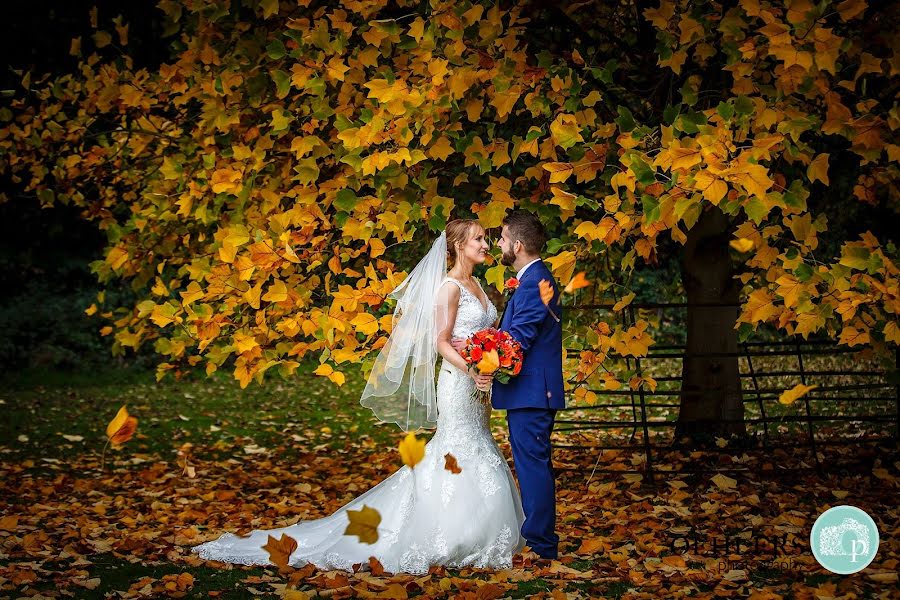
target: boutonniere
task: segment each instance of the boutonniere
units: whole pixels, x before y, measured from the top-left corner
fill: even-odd
[[[512,277],[505,281],[504,287],[506,294],[510,295],[519,287],[519,281],[516,277]]]

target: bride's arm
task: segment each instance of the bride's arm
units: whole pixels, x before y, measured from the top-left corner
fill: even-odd
[[[451,344],[451,338],[455,323],[461,291],[455,284],[445,285],[439,289],[436,307],[436,323],[438,330],[436,341],[436,347],[438,352],[445,360],[464,372],[468,372],[468,364]]]

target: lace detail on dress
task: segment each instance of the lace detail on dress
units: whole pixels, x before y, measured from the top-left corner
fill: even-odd
[[[490,431],[491,404],[473,399],[474,381],[464,373],[442,360],[436,390],[438,409],[437,429],[425,449],[425,456],[413,469],[403,466],[386,479],[326,517],[272,530],[255,530],[246,539],[227,533],[213,541],[192,548],[203,558],[247,565],[270,565],[267,552],[262,549],[270,534],[279,539],[284,532],[299,544],[288,562],[295,566],[310,563],[321,569],[351,570],[355,563],[367,568],[369,557],[374,555],[389,573],[426,574],[432,564],[453,567],[511,568],[513,555],[524,547],[525,541],[519,534],[524,518],[518,491],[510,470]],[[497,317],[496,307],[488,300],[487,310],[480,300],[455,279],[446,278],[462,289],[452,335],[462,338],[493,324]],[[376,509],[383,518],[378,526],[379,540],[372,545],[360,543],[356,537],[343,535],[349,521],[346,510],[360,510],[364,504]],[[453,474],[445,469],[445,456],[448,452],[456,458],[461,471]]]

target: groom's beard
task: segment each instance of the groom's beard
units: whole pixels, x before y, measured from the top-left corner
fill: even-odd
[[[505,266],[511,267],[515,262],[516,257],[514,253],[509,253],[502,251],[500,262]]]

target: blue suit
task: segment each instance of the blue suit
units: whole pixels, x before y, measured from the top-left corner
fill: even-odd
[[[506,409],[515,470],[519,481],[525,518],[521,533],[531,548],[544,558],[557,558],[559,539],[555,532],[555,476],[552,465],[550,437],[554,424],[556,410],[565,407],[562,365],[562,328],[542,302],[539,293],[539,283],[543,278],[552,284],[554,295],[549,305],[561,320],[563,315],[559,303],[560,292],[555,280],[543,261],[537,261],[529,266],[521,278],[518,288],[509,299],[499,328],[508,332],[521,344],[524,356],[521,372],[505,384],[494,381],[492,389],[492,404],[495,409]]]

